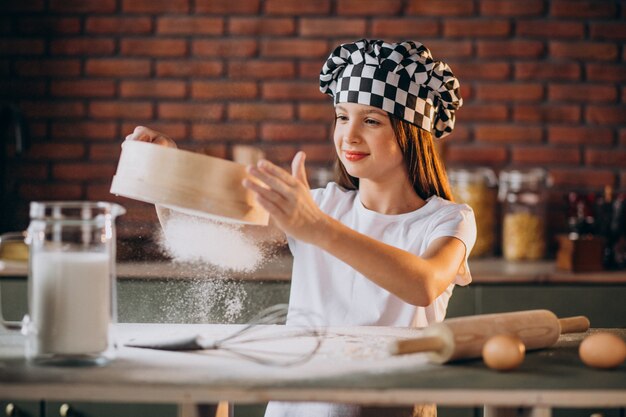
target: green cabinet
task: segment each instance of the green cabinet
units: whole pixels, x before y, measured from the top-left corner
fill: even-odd
[[[67,402],[45,401],[44,406],[45,413],[44,417],[176,417],[178,410],[176,405],[170,405],[134,403],[130,404],[78,402]]]
[[[43,402],[37,401],[16,401],[0,400],[0,415],[11,417],[44,417],[43,410]]]

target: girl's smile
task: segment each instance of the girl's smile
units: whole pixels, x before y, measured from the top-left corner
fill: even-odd
[[[348,161],[355,162],[360,161],[370,155],[367,153],[355,151],[346,150],[344,151],[345,157]]]

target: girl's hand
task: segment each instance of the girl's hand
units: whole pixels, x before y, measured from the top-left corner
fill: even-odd
[[[172,139],[165,135],[143,126],[137,126],[132,133],[126,136],[126,140],[130,141],[134,140],[152,143],[168,147],[177,148],[176,143]]]
[[[247,168],[249,174],[264,184],[246,178],[243,182],[244,187],[254,192],[258,203],[269,212],[277,226],[290,236],[306,242],[313,243],[323,235],[322,229],[327,217],[318,207],[311,197],[304,164],[306,156],[304,152],[298,152],[293,159],[291,175],[286,171],[266,160],[259,161],[256,166],[252,165]]]

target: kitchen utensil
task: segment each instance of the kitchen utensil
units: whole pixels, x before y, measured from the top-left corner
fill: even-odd
[[[318,351],[321,346],[324,334],[322,330],[315,326],[313,318],[309,312],[292,309],[291,314],[305,317],[307,325],[285,326],[282,333],[266,332],[271,325],[283,324],[287,319],[288,306],[284,304],[278,304],[263,310],[238,330],[218,339],[207,338],[200,334],[145,340],[130,339],[125,345],[131,347],[176,351],[205,351],[210,350],[225,351],[260,364],[276,366],[287,366],[299,364],[307,361]],[[297,349],[293,349],[293,341],[298,343]],[[285,348],[291,344],[292,349]]]
[[[125,141],[123,145],[116,173],[112,182],[110,192],[117,195],[164,206],[173,210],[220,221],[261,225],[267,225],[270,216],[255,200],[251,192],[243,187],[241,183],[246,176],[245,166],[231,161],[178,149],[137,141]]]
[[[558,319],[556,315],[548,310],[529,310],[516,312],[479,315],[450,319],[424,328],[424,337],[397,341],[391,348],[393,354],[403,354],[421,352],[428,352],[430,361],[437,363],[443,363],[460,359],[481,358],[481,352],[484,344],[490,337],[501,334],[509,334],[517,336],[523,343],[527,350],[545,348],[555,344],[561,334],[566,333],[585,332],[589,327],[589,320],[583,316]]]

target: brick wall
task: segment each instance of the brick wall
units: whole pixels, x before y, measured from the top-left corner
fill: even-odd
[[[559,206],[566,190],[600,190],[607,184],[626,190],[626,48],[626,2],[611,0],[266,0],[25,0],[3,2],[0,20],[0,101],[17,105],[27,123],[31,145],[25,153],[16,156],[14,146],[8,143],[7,190],[4,205],[16,212],[10,228],[26,225],[26,204],[33,199],[116,199],[108,193],[123,137],[139,124],[151,126],[177,138],[181,147],[230,158],[233,144],[250,144],[264,149],[271,159],[286,164],[298,148],[307,151],[312,165],[326,165],[331,158],[330,131],[332,108],[328,97],[319,93],[317,77],[324,59],[337,43],[368,37],[395,41],[409,39],[423,41],[437,57],[447,61],[461,81],[465,105],[458,113],[457,129],[444,143],[448,165],[484,165],[496,167],[547,165],[555,182],[550,203]],[[124,234],[140,233],[155,217],[150,206],[119,198],[130,210],[122,221]]]

